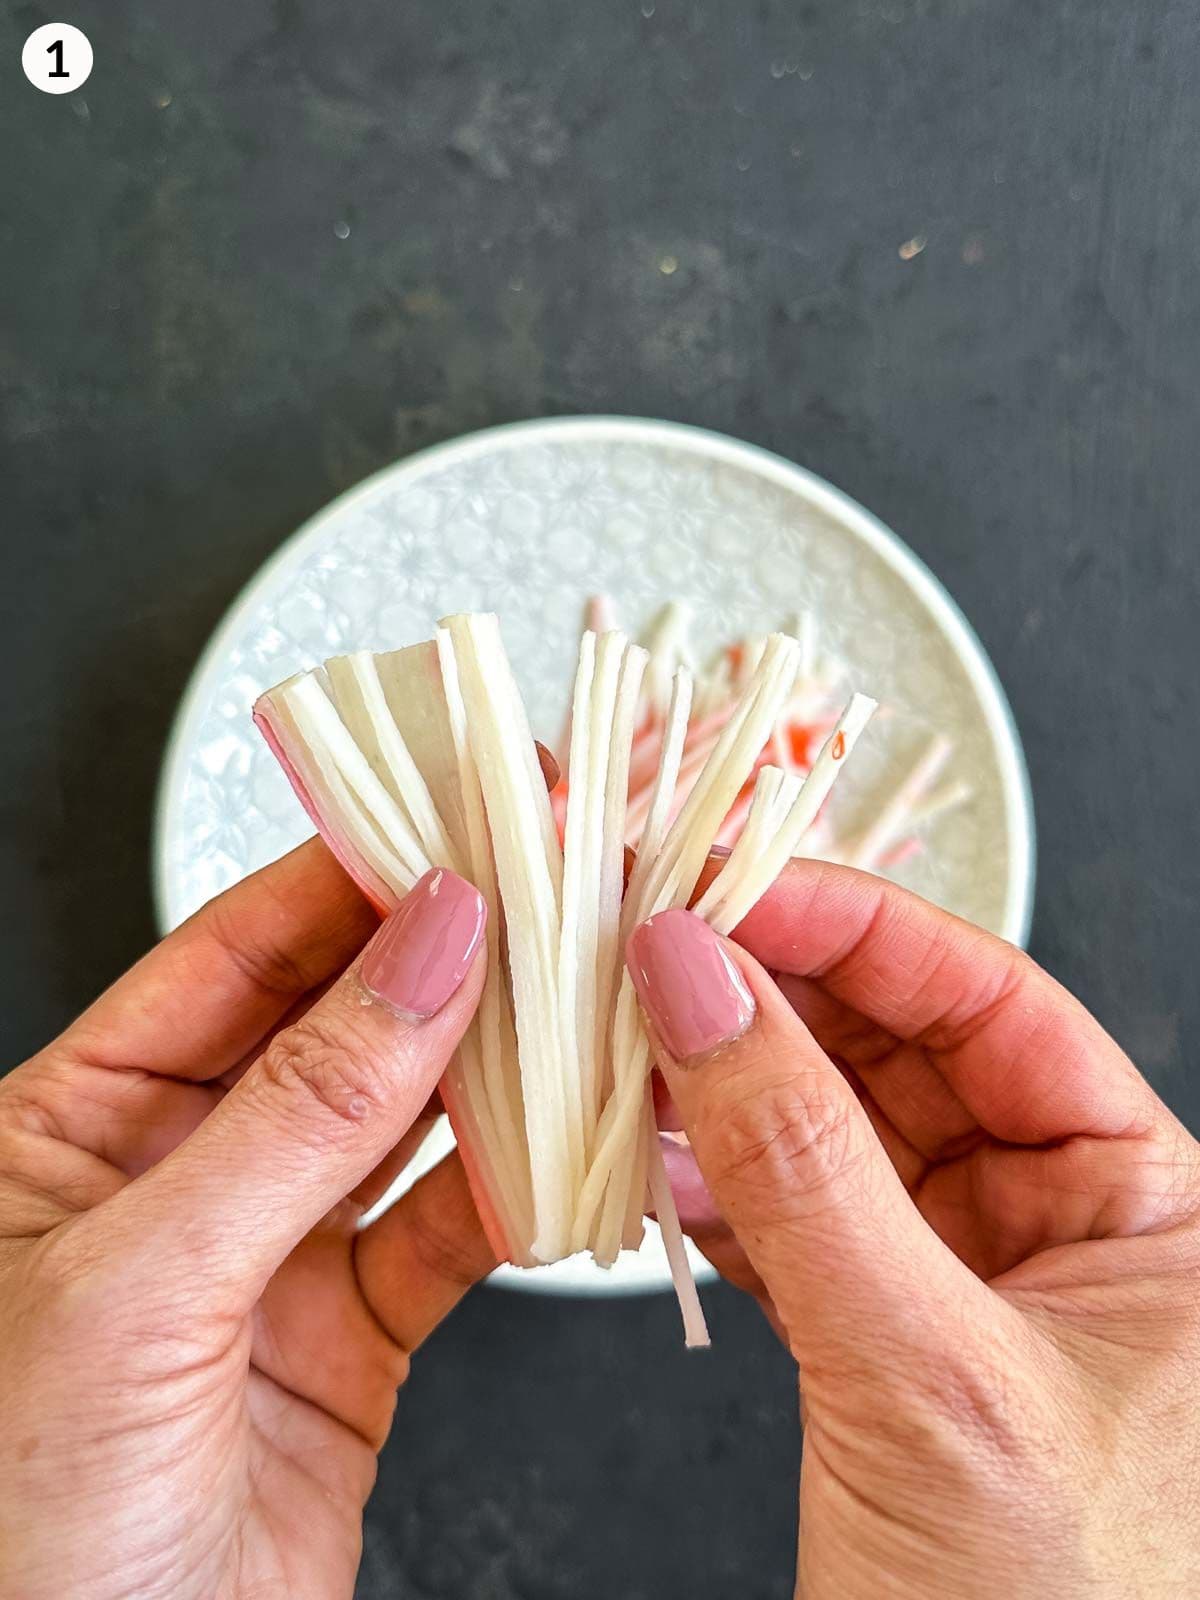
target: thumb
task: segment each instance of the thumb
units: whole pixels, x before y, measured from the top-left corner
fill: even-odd
[[[931,1306],[944,1326],[956,1321],[952,1303],[961,1302],[964,1315],[981,1287],[919,1216],[850,1085],[823,1052],[767,974],[753,959],[690,912],[677,908],[653,917],[633,932],[627,953],[629,969],[651,1029],[660,1065],[712,1195],[773,1300],[801,1369],[816,1373],[895,1364],[903,1345],[929,1353]]]
[[[111,1201],[108,1211],[122,1210],[126,1234],[137,1239],[137,1260],[149,1272],[202,1278],[228,1286],[237,1302],[253,1303],[266,1280],[298,1242],[382,1160],[423,1109],[474,1014],[484,974],[485,902],[474,887],[452,872],[436,869],[423,876],[339,981],[295,1023],[279,1032],[230,1093],[182,1146]]]

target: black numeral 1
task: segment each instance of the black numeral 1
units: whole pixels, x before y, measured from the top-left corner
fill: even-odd
[[[59,40],[47,47],[47,52],[55,57],[55,68],[47,75],[51,78],[67,78],[70,74],[64,69],[63,56],[63,41]]]

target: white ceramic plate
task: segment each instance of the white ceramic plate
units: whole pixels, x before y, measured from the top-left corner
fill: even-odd
[[[583,600],[596,591],[613,596],[623,622],[636,627],[668,597],[691,602],[701,649],[775,625],[797,609],[813,608],[821,618],[822,638],[847,662],[855,685],[877,696],[890,711],[858,749],[835,800],[848,810],[868,805],[936,724],[955,739],[953,773],[970,781],[973,800],[934,823],[924,850],[896,875],[929,898],[1017,942],[1025,942],[1032,908],[1035,845],[1028,782],[1018,735],[991,665],[960,612],[925,566],[877,519],[819,477],[755,447],[695,428],[630,418],[587,417],[530,422],[487,430],[401,460],[340,497],[301,528],[252,579],[211,639],[182,698],[163,766],[153,848],[159,925],[169,930],[213,895],[290,848],[312,831],[285,779],[251,724],[250,705],[263,688],[332,654],[360,648],[386,650],[428,636],[437,617],[463,609],[496,610],[537,731],[552,737],[561,724]],[[660,1242],[655,1237],[607,1274],[582,1258],[526,1273],[503,1268],[496,1279],[519,1288],[604,1294],[662,1286],[669,1281]],[[435,1133],[421,1154],[424,1167],[449,1143]]]

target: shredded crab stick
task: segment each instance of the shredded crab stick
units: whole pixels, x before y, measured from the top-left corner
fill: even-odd
[[[862,833],[842,846],[839,855],[850,866],[868,867],[885,859],[911,827],[915,812],[925,797],[929,796],[952,751],[951,741],[939,733],[932,738],[911,770]]]
[[[470,877],[487,901],[487,969],[477,1017],[467,1037],[479,1036],[478,1075],[456,1062],[450,1073],[450,1096],[443,1084],[443,1096],[464,1153],[484,1149],[507,1203],[508,1226],[496,1247],[497,1253],[525,1266],[532,1263],[532,1255],[524,1243],[533,1233],[532,1188],[529,1173],[530,1161],[510,996],[500,961],[501,914],[498,887],[479,778],[470,749],[466,715],[453,648],[447,630],[438,628],[435,641],[446,705]],[[474,1101],[476,1138],[464,1137],[460,1129],[468,1101]],[[480,1131],[490,1127],[495,1137],[489,1142]],[[470,1057],[467,1068],[475,1066],[476,1058]]]
[[[255,708],[255,719],[291,779],[308,813],[333,851],[382,916],[393,910],[419,875],[433,865],[453,865],[451,860],[430,859],[417,849],[408,827],[398,826],[394,840],[384,840],[353,783],[356,776],[369,794],[373,789],[343,737],[356,715],[351,705],[338,702],[338,685],[345,689],[350,680],[340,661],[325,670],[293,678],[261,698]],[[478,1017],[442,1082],[442,1094],[463,1153],[482,1220],[497,1253],[524,1265],[533,1263],[526,1244],[530,1231],[522,1202],[519,1149],[504,1147],[488,1102]],[[453,744],[435,646],[420,645],[374,659],[378,675],[385,685],[397,732],[420,762],[432,789],[445,784],[448,760],[453,761]],[[497,901],[478,872],[471,874],[489,901],[489,924],[497,923]],[[313,691],[323,694],[326,683],[331,689],[333,720]],[[520,1095],[515,1050],[509,1052],[512,1087]],[[360,751],[369,768],[371,744],[360,727],[368,752]],[[461,826],[461,810],[446,809]]]
[[[445,623],[455,654],[466,711],[469,740],[481,786],[505,920],[507,967],[511,985],[530,1160],[535,1229],[529,1249],[538,1261],[554,1261],[567,1253],[575,1190],[584,1159],[563,1061],[556,973],[561,930],[562,854],[521,697],[501,644],[497,618],[489,616],[455,616]]]
[[[693,711],[668,818],[679,812],[761,659],[767,636],[748,636],[718,650],[702,671],[696,672],[688,639],[689,609],[676,601],[656,614],[640,640],[650,657],[631,755],[626,826],[626,842],[636,848],[642,838],[656,772],[671,673],[683,666],[694,673]],[[833,728],[845,696],[845,668],[820,645],[817,617],[810,611],[797,614],[783,631],[797,639],[799,655],[795,685],[755,764],[721,824],[715,842],[732,846],[747,823],[757,772],[767,765],[804,777]],[[883,810],[853,835],[841,836],[826,813],[819,813],[806,837],[803,853],[875,870],[893,867],[923,849],[918,829],[971,796],[962,782],[933,787],[952,747],[944,737],[936,734],[906,778],[896,787]],[[615,626],[612,602],[600,597],[589,602],[587,614]],[[565,817],[569,777],[555,793],[556,815]]]
[[[668,829],[660,849],[653,855],[637,906],[630,911],[635,923],[673,906],[685,905],[696,883],[721,822],[746,777],[794,680],[798,650],[797,642],[775,634],[768,640],[761,662],[684,805]],[[612,1264],[620,1247],[627,1213],[629,1187],[638,1168],[637,1120],[647,1091],[649,1049],[640,1025],[632,983],[626,971],[618,994],[614,1047],[614,1088],[599,1125],[597,1150],[582,1189],[576,1220],[575,1241],[586,1233],[597,1261]]]
[[[816,667],[813,636],[764,635],[695,677],[689,658],[684,608],[667,607],[643,648],[612,627],[609,608],[596,603],[582,639],[571,702],[561,840],[520,694],[493,615],[446,618],[432,641],[381,655],[359,652],[288,680],[259,699],[254,715],[320,832],[380,912],[389,912],[424,871],[443,866],[470,876],[488,903],[488,970],[478,1012],[441,1087],[484,1226],[499,1255],[525,1267],[588,1249],[602,1266],[640,1242],[647,1204],[659,1221],[690,1345],[708,1342],[657,1137],[650,1091],[650,1050],[623,957],[625,939],[644,917],[690,900],[711,846],[735,810],[741,821],[734,851],[696,908],[723,932],[742,918],[818,820],[832,784],[875,705],[855,695],[804,774],[795,769],[787,718]],[[878,838],[894,849],[903,823],[892,806],[858,849]],[[917,773],[903,792],[909,811],[935,802]],[[625,887],[624,846],[635,805],[639,850]]]

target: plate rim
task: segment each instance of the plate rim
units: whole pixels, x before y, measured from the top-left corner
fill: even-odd
[[[761,446],[694,425],[622,414],[585,414],[522,420],[494,425],[429,446],[387,464],[334,497],[305,519],[254,571],[230,601],[203,648],[184,686],[165,742],[154,799],[150,841],[153,913],[160,937],[171,928],[166,841],[173,833],[191,731],[210,680],[227,652],[228,644],[278,572],[296,563],[350,507],[372,499],[395,484],[494,450],[574,438],[595,442],[658,445],[746,468],[804,499],[853,533],[915,592],[943,627],[981,705],[1000,767],[1006,823],[1012,841],[1005,888],[1004,937],[1025,949],[1032,926],[1037,870],[1036,827],[1029,770],[1015,718],[991,658],[957,602],[921,557],[872,511],[813,471]],[[507,1276],[500,1286],[534,1293],[608,1298],[659,1292],[667,1285],[599,1279],[595,1284],[539,1282],[535,1273]]]

